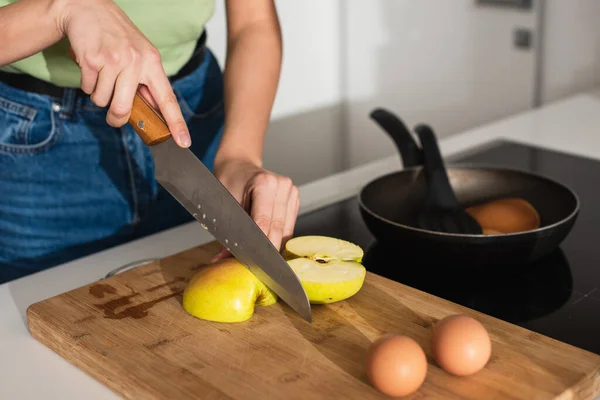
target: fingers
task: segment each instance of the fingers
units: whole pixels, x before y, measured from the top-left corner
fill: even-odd
[[[287,217],[290,201],[290,197],[292,189],[292,183],[290,178],[284,177],[280,177],[278,180],[277,190],[275,196],[272,216],[268,236],[276,248],[280,250],[287,221]]]
[[[257,176],[254,180],[252,194],[252,203],[250,213],[257,224],[277,249],[281,249],[284,241],[292,235],[299,206],[298,188],[292,184],[291,178],[278,176],[272,174],[264,173]]]
[[[94,91],[96,86],[98,75],[98,69],[96,69],[92,63],[88,62],[79,62],[76,54],[72,47],[69,47],[68,53],[70,58],[79,66],[81,71],[81,79],[80,84],[82,91],[89,95],[91,95]]]
[[[242,197],[241,203],[248,211],[255,222],[277,249],[281,251],[285,244],[293,235],[300,204],[299,191],[290,178],[263,171],[252,176],[247,184]],[[211,263],[219,261],[232,255],[228,250],[224,248],[211,259]]]
[[[224,259],[231,257],[232,255],[227,249],[223,247],[220,252],[215,255],[210,261],[210,263],[215,263]]]
[[[150,71],[154,71],[152,75],[152,79],[144,82],[148,88],[158,107],[176,143],[180,146],[186,148],[191,145],[191,138],[183,115],[175,94],[169,81],[165,74],[161,64],[153,64]]]
[[[100,71],[98,75],[96,87],[91,96],[91,99],[93,103],[100,107],[106,107],[109,103],[113,94],[115,84],[119,71],[114,65],[105,65]]]
[[[134,97],[138,87],[139,77],[139,70],[134,66],[126,69],[118,76],[115,87],[114,93],[109,110],[108,111],[106,120],[109,125],[115,127],[120,127],[128,122],[132,107]]]
[[[281,246],[284,247],[287,241],[293,237],[294,230],[299,210],[300,203],[299,192],[298,188],[296,186],[292,186],[290,194],[286,216],[285,224]]]
[[[250,215],[266,236],[267,235],[270,239],[269,235],[275,202],[278,184],[276,176],[270,174],[262,173],[254,177],[254,180],[251,191],[251,196]]]
[[[152,107],[158,110],[158,105],[149,90],[147,86],[143,85],[139,85],[138,90],[141,95],[149,102]]]
[[[97,71],[95,71],[90,68],[82,67],[81,70],[81,87],[82,91],[89,95],[91,95],[95,91],[98,75]]]

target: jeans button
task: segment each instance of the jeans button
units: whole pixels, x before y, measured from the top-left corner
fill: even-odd
[[[58,112],[61,111],[61,107],[60,104],[56,103],[53,103],[52,105],[52,109],[54,112]]]

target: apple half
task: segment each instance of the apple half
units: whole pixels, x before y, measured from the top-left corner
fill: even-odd
[[[198,318],[211,321],[229,323],[246,321],[252,317],[256,306],[268,306],[277,302],[278,296],[252,273],[246,266],[234,258],[227,258],[199,270],[191,279],[183,292],[183,308],[190,314]]]
[[[366,274],[366,270],[362,263],[364,252],[359,246],[347,241],[331,237],[314,235],[312,236],[301,236],[290,239],[285,246],[285,258],[292,269],[296,274],[305,290],[311,304],[325,304],[337,302],[347,299],[359,292],[363,285]]]

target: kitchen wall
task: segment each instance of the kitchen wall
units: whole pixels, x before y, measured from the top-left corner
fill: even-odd
[[[344,97],[347,105],[345,133],[349,136],[347,166],[354,166],[395,153],[390,140],[368,117],[369,111],[378,106],[387,107],[401,117],[410,128],[421,121],[430,124],[441,137],[530,108],[533,101],[534,67],[534,51],[514,48],[513,35],[516,28],[535,28],[535,12],[495,6],[477,6],[474,0],[441,1],[437,0],[372,0],[368,2],[360,0],[349,0],[344,3],[345,34],[348,50],[344,56],[347,70]]]
[[[546,0],[545,26],[544,67],[543,77],[544,81],[542,97],[545,101],[554,101],[600,84],[600,22],[600,0]]]
[[[514,47],[513,36],[517,27],[532,30],[535,47],[537,9],[526,11],[493,6],[478,6],[475,0],[341,0],[293,2],[278,0],[277,5],[282,25],[285,46],[282,76],[266,141],[265,167],[289,176],[300,184],[395,153],[390,140],[367,116],[373,108],[381,106],[396,112],[411,127],[420,122],[428,122],[441,137],[528,109],[534,105],[535,50]],[[546,0],[544,61],[542,101],[551,101],[600,83],[600,24],[594,23],[600,15],[600,0]],[[217,10],[209,25],[209,44],[220,60],[225,60],[225,16],[222,2],[217,2]]]

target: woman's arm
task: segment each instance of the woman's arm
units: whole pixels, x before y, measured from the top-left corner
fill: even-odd
[[[224,75],[225,93],[225,108],[226,120],[222,142],[216,157],[216,164],[232,158],[244,158],[256,165],[262,166],[262,153],[264,138],[269,121],[280,75],[282,56],[282,38],[274,0],[249,1],[245,0],[226,0],[228,42],[227,40],[227,56]]]
[[[191,142],[189,132],[171,85],[162,66],[160,54],[123,11],[111,0],[20,0],[0,9],[0,65],[8,64],[38,52],[67,36],[81,71],[81,88],[97,106],[108,107],[106,120],[109,125],[119,127],[128,122],[135,94],[138,89],[163,115],[176,142],[183,147],[188,147]]]
[[[274,0],[227,0],[226,5],[228,27],[227,58],[225,68],[225,124],[223,137],[215,158],[215,174],[240,203],[244,205],[256,223],[279,250],[292,235],[300,204],[298,188],[293,184],[291,179],[263,169],[262,155],[265,135],[269,122],[279,80],[282,57],[282,44],[281,33]],[[224,249],[213,261],[230,255]]]
[[[32,55],[46,48],[59,41],[63,36],[58,23],[61,9],[65,3],[61,0],[20,0],[14,3],[0,7],[0,34],[2,38],[0,42],[0,66],[6,65]]]

